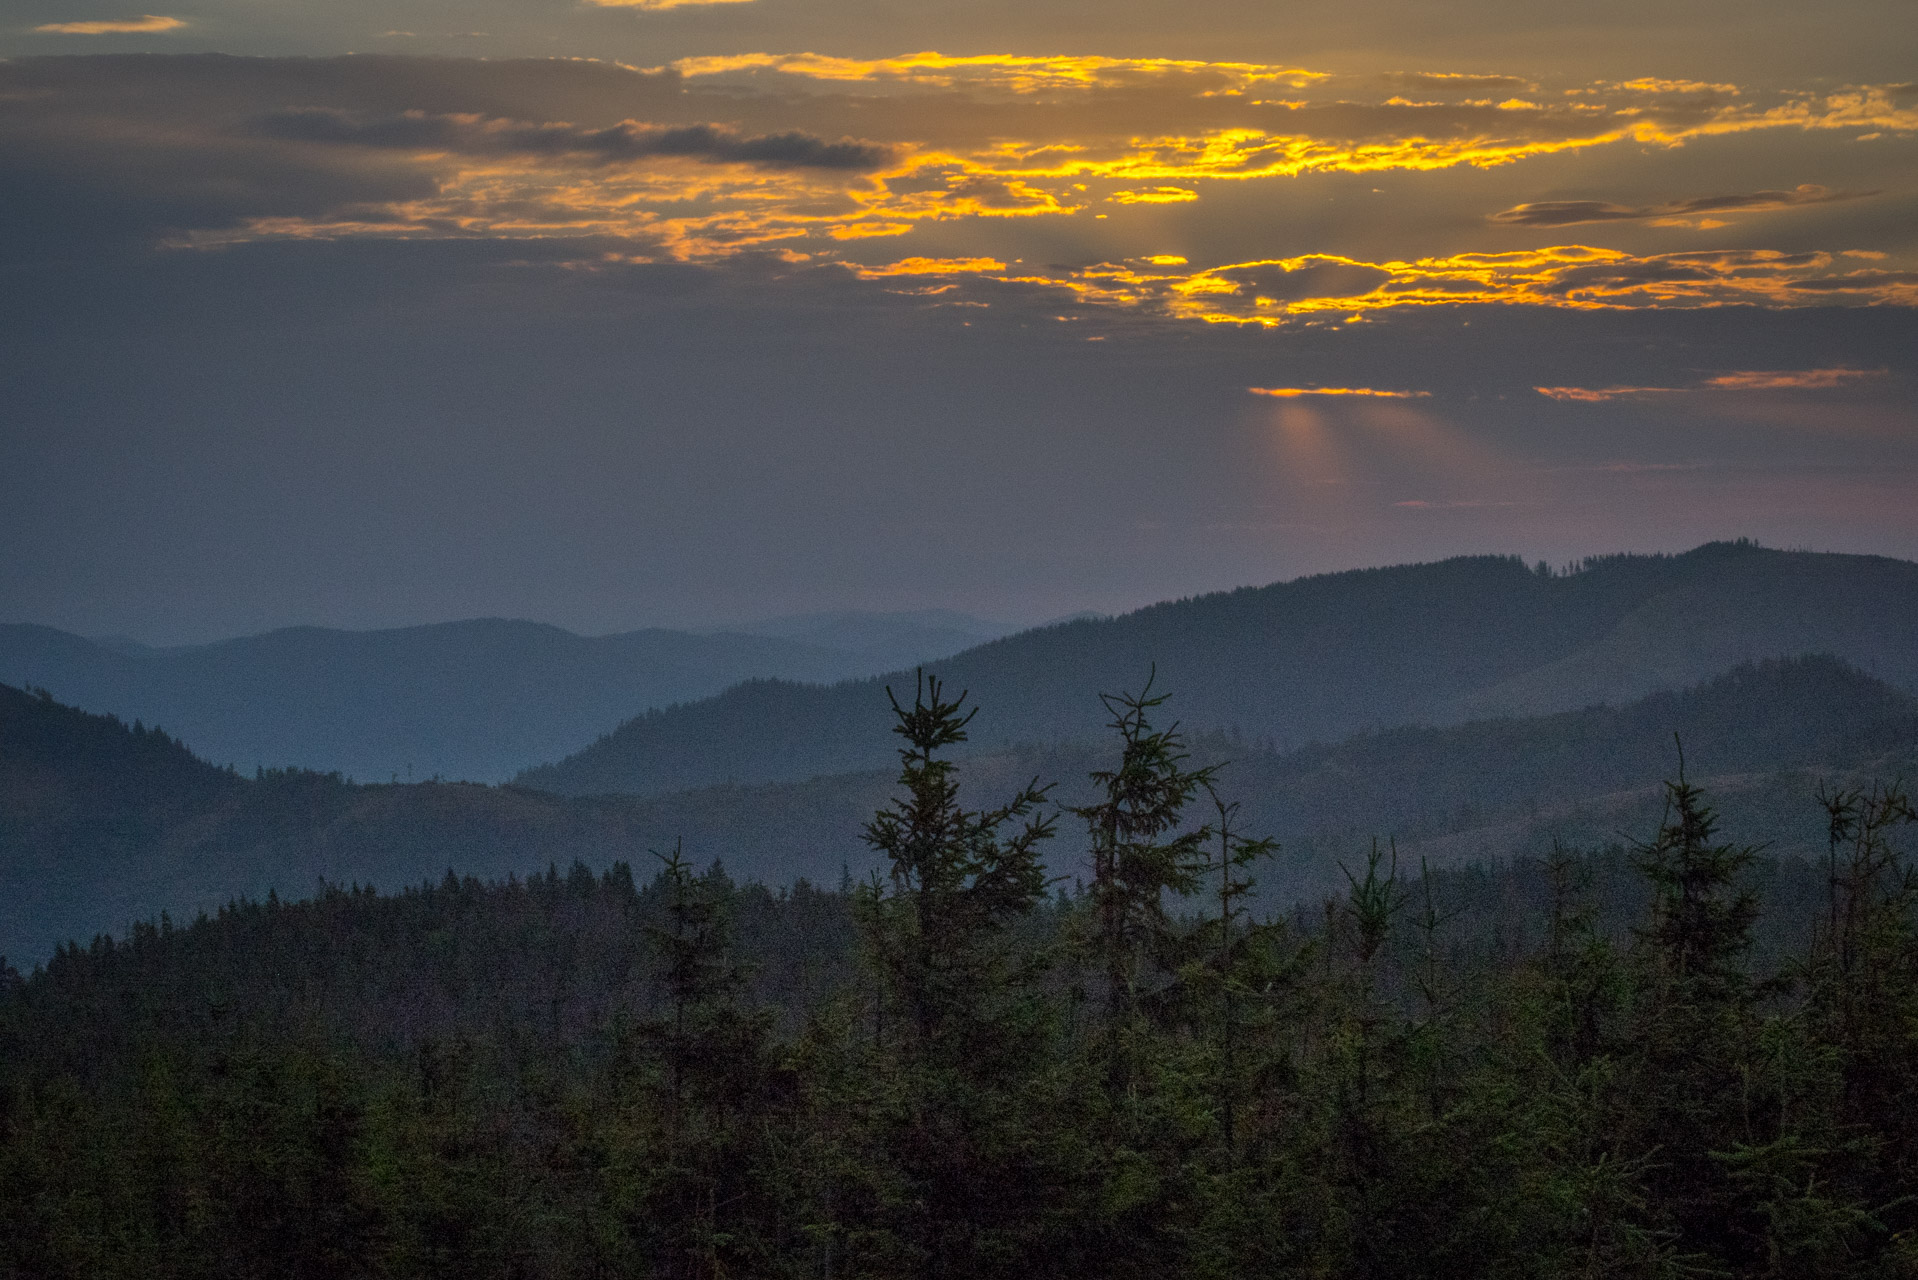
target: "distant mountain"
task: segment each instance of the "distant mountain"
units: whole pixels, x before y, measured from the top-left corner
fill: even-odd
[[[1020,630],[1016,625],[990,621],[949,609],[891,612],[843,611],[793,615],[705,630],[701,634],[737,633],[787,639],[854,655],[869,664],[868,672],[888,671],[941,659]]]
[[[320,878],[394,888],[440,874],[450,865],[499,876],[585,856],[600,865],[619,857],[644,862],[646,846],[626,836],[621,809],[472,784],[356,786],[336,776],[291,769],[247,777],[200,761],[171,736],[0,685],[0,952],[21,963],[43,959],[60,940],[123,931],[131,920],[211,909],[238,895],[309,895]]]
[[[1282,840],[1282,855],[1260,878],[1281,901],[1339,888],[1341,862],[1352,864],[1374,838],[1396,840],[1404,859],[1450,866],[1545,852],[1554,838],[1589,848],[1648,834],[1659,824],[1664,782],[1678,771],[1676,734],[1682,738],[1690,776],[1710,787],[1733,839],[1768,843],[1775,854],[1809,856],[1823,850],[1826,819],[1815,798],[1820,783],[1914,776],[1918,769],[1918,699],[1827,656],[1744,664],[1711,681],[1616,706],[1435,727],[1405,726],[1280,752],[1217,733],[1191,742],[1193,763],[1223,762],[1220,795],[1239,804],[1242,829]],[[629,804],[629,828],[684,841],[689,856],[778,882],[800,875],[830,882],[847,865],[857,874],[871,863],[858,834],[862,824],[892,793],[895,768],[818,777],[803,782],[716,787],[639,800],[600,796],[592,804]],[[997,749],[966,759],[959,773],[963,796],[970,805],[995,804],[1031,778],[1057,783],[1051,798],[1062,807],[1090,802],[1089,772],[1113,763],[1112,744],[1103,740]],[[1083,872],[1083,838],[1075,819],[1066,818],[1048,854],[1055,874]],[[1177,695],[1164,708],[1164,724],[1184,710]]]
[[[821,626],[817,643],[798,635],[695,634],[657,629],[591,638],[532,622],[487,619],[401,629],[359,632],[304,627],[185,648],[152,648],[119,637],[89,640],[41,626],[0,626],[0,679],[48,688],[61,700],[92,710],[163,725],[208,759],[242,767],[299,765],[368,780],[446,778],[495,781],[576,748],[637,712],[712,695],[746,678],[774,676],[795,681],[835,681],[896,666],[901,653],[940,657],[953,651],[949,627],[874,624],[890,646],[881,656],[829,642],[834,630]]]
[[[360,786],[300,770],[246,777],[204,764],[167,736],[0,686],[0,952],[23,964],[44,958],[56,944],[171,911],[178,919],[241,895],[306,896],[321,879],[394,889],[447,871],[496,878],[582,861],[597,869],[623,859],[644,873],[651,850],[683,846],[700,865],[721,859],[737,876],[783,885],[803,876],[830,884],[875,866],[860,829],[893,792],[893,768],[774,784],[715,787],[646,799],[617,796],[569,799],[516,787],[446,784]],[[1231,760],[1220,777],[1223,795],[1242,802],[1242,828],[1282,839],[1282,855],[1260,878],[1279,902],[1333,888],[1374,837],[1395,839],[1405,860],[1452,866],[1544,850],[1554,836],[1588,846],[1651,832],[1659,818],[1660,782],[1676,770],[1672,733],[1682,733],[1692,777],[1709,788],[1734,839],[1770,842],[1778,855],[1821,851],[1824,819],[1813,798],[1820,782],[1907,775],[1918,765],[1918,700],[1831,658],[1745,665],[1705,685],[1620,706],[1438,728],[1398,728],[1282,753],[1217,734],[1194,742],[1194,761]],[[1057,803],[1080,803],[1090,795],[1087,772],[1112,763],[1108,742],[994,750],[966,761],[959,775],[970,804],[996,802],[1031,777],[1058,781]],[[1068,817],[1048,853],[1055,874],[1082,872],[1083,835]]]
[[[1121,617],[1076,621],[1013,635],[929,665],[955,689],[970,689],[980,709],[972,734],[978,748],[1094,739],[1105,718],[1097,694],[1138,689],[1156,668],[1158,689],[1173,692],[1186,726],[1286,747],[1402,724],[1446,724],[1504,714],[1539,714],[1632,698],[1696,682],[1740,661],[1813,652],[1833,654],[1902,687],[1918,687],[1918,564],[1877,557],[1771,551],[1746,543],[1717,543],[1678,556],[1614,556],[1591,560],[1573,574],[1544,574],[1512,558],[1484,557],[1326,575],[1159,604]],[[913,677],[909,672],[826,687],[757,679],[705,700],[641,715],[571,757],[519,775],[525,784],[566,794],[658,794],[726,782],[754,783],[881,768],[891,759],[884,685],[909,693]]]

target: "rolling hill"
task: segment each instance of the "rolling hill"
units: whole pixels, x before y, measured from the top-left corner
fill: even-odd
[[[884,670],[905,658],[943,656],[1004,630],[960,615],[842,614],[750,624],[765,634],[647,630],[594,638],[531,622],[488,619],[379,631],[294,628],[206,645],[156,649],[123,639],[90,640],[46,627],[0,625],[0,679],[45,688],[72,705],[167,727],[205,758],[251,770],[292,764],[367,780],[449,778],[499,782],[518,770],[575,748],[636,712],[707,696],[752,676],[775,676],[798,681],[834,681]]]
[[[203,763],[170,737],[0,685],[0,952],[25,965],[46,957],[60,941],[116,931],[166,910],[181,919],[243,895],[307,896],[319,882],[375,884],[387,890],[456,871],[493,879],[581,861],[598,869],[623,860],[642,870],[677,839],[699,864],[721,859],[736,875],[782,885],[803,877],[833,885],[874,865],[859,830],[893,790],[892,768],[785,783],[714,787],[657,797],[563,797],[519,787],[469,784],[363,785],[300,770],[246,777]],[[1220,779],[1224,795],[1241,801],[1244,829],[1278,836],[1286,847],[1261,878],[1280,902],[1330,889],[1374,836],[1397,839],[1403,856],[1449,866],[1542,850],[1555,837],[1592,846],[1647,832],[1657,823],[1661,781],[1675,769],[1672,732],[1683,733],[1693,776],[1710,787],[1733,838],[1773,842],[1773,852],[1808,854],[1823,848],[1816,787],[1837,778],[1909,775],[1918,761],[1918,700],[1833,659],[1815,658],[1747,665],[1689,690],[1659,693],[1626,705],[1436,727],[1402,727],[1280,753],[1217,733],[1194,742],[1196,760],[1231,760]],[[1034,775],[1061,783],[1054,798],[1069,805],[1089,797],[1086,773],[1111,762],[1105,743],[987,750],[960,771],[971,803],[993,802]],[[1048,851],[1056,875],[1078,872],[1083,842],[1070,819]]]
[[[973,694],[981,710],[972,733],[977,748],[1091,740],[1105,719],[1096,694],[1138,688],[1156,668],[1158,689],[1175,693],[1180,717],[1195,732],[1233,734],[1282,749],[1406,723],[1441,725],[1504,715],[1538,715],[1638,697],[1700,681],[1743,661],[1817,652],[1835,655],[1902,688],[1918,687],[1918,564],[1886,558],[1768,550],[1742,542],[1709,544],[1679,556],[1603,556],[1566,573],[1541,572],[1509,557],[1480,557],[1325,575],[1159,604],[1116,618],[1083,620],[1013,635],[929,665],[928,669]],[[751,681],[694,703],[644,713],[574,755],[519,775],[523,784],[561,793],[654,795],[715,784],[797,781],[814,775],[884,768],[890,758],[885,686],[910,688],[910,672],[825,687],[772,679]]]

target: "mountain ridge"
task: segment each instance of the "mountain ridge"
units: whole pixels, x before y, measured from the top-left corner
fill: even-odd
[[[721,860],[738,876],[784,885],[802,877],[829,884],[877,865],[859,832],[893,792],[897,766],[795,782],[713,787],[653,798],[557,796],[524,788],[461,783],[353,784],[337,777],[290,769],[246,777],[199,760],[169,736],[0,685],[0,952],[30,963],[66,939],[116,930],[169,909],[178,919],[241,896],[305,896],[321,881],[398,887],[445,873],[498,877],[572,863],[651,865],[650,851],[682,846],[699,865]],[[1831,658],[1806,658],[1742,667],[1690,690],[1655,694],[1632,704],[1446,727],[1401,727],[1281,753],[1221,734],[1193,740],[1194,762],[1231,762],[1220,777],[1222,795],[1241,802],[1240,829],[1281,838],[1281,858],[1260,877],[1284,901],[1338,885],[1338,865],[1359,856],[1373,837],[1397,840],[1404,857],[1443,863],[1537,853],[1555,838],[1592,845],[1656,828],[1661,781],[1676,768],[1670,733],[1681,730],[1695,778],[1726,803],[1730,835],[1760,840],[1785,833],[1781,854],[1823,851],[1818,784],[1859,774],[1892,776],[1918,766],[1918,700]],[[959,777],[967,804],[994,804],[1035,775],[1060,783],[1052,800],[1066,806],[1091,799],[1090,770],[1111,767],[1110,742],[997,749],[962,762]],[[1077,822],[1066,820],[1048,854],[1055,874],[1077,875],[1084,851]]]
[[[705,635],[654,627],[589,638],[546,623],[499,617],[371,631],[299,626],[199,645],[156,647],[112,639],[93,641],[38,624],[0,625],[0,679],[49,688],[63,700],[96,712],[167,725],[207,758],[245,768],[297,765],[371,780],[409,776],[502,781],[524,766],[570,751],[637,711],[705,697],[752,676],[773,675],[808,681],[833,681],[879,670],[879,658],[798,639],[720,631]],[[889,632],[895,647],[920,639],[928,654],[946,652],[947,635],[900,626]]]
[[[1182,720],[1197,731],[1232,732],[1290,747],[1405,722],[1443,724],[1505,714],[1543,714],[1694,683],[1741,660],[1828,651],[1904,687],[1918,686],[1918,564],[1878,557],[1771,551],[1743,542],[1710,544],[1676,556],[1598,556],[1570,575],[1543,573],[1511,557],[1462,557],[1426,564],[1356,570],[1163,602],[1115,618],[1072,621],[999,639],[925,667],[980,702],[973,741],[984,746],[1091,739],[1103,724],[1096,695],[1141,687],[1150,674],[1179,696]],[[651,795],[728,782],[767,782],[883,767],[889,757],[884,687],[910,687],[912,672],[895,672],[822,688],[768,679],[742,684],[701,701],[646,712],[566,758],[519,774],[517,782],[562,793]],[[1682,597],[1691,609],[1661,631],[1653,624]]]

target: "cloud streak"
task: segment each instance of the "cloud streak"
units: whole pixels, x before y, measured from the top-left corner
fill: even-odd
[[[604,129],[585,129],[566,123],[543,123],[483,118],[474,114],[430,114],[418,111],[370,117],[323,107],[274,112],[255,122],[260,135],[294,141],[484,156],[510,155],[579,158],[599,163],[628,163],[651,158],[685,158],[714,163],[744,163],[779,168],[816,168],[862,171],[880,167],[893,157],[892,148],[850,139],[832,141],[797,131],[753,136],[717,125],[661,126],[628,121]]]
[[[1818,185],[1802,184],[1793,189],[1700,197],[1650,206],[1628,206],[1596,201],[1551,201],[1522,204],[1489,216],[1492,222],[1507,225],[1548,228],[1625,221],[1668,221],[1674,225],[1699,216],[1720,213],[1765,211],[1854,200],[1880,194],[1874,191],[1862,192],[1834,191]]]
[[[1197,201],[1200,195],[1195,190],[1170,186],[1161,186],[1138,191],[1126,190],[1115,191],[1108,199],[1118,204],[1170,204]]]
[[[1393,72],[1382,75],[1380,81],[1395,89],[1407,92],[1465,94],[1484,96],[1534,91],[1539,87],[1535,82],[1515,76],[1495,74]]]
[[[1255,395],[1287,399],[1305,397],[1357,397],[1403,399],[1412,398],[1429,398],[1432,392],[1423,390],[1387,390],[1364,387],[1248,387],[1247,392]]]
[[[1598,388],[1590,388],[1571,386],[1537,386],[1532,389],[1544,397],[1563,402],[1592,403],[1606,402],[1617,399],[1682,392],[1684,388],[1648,386],[1613,386]]]
[[[686,58],[674,62],[671,68],[688,79],[771,75],[838,84],[898,84],[940,89],[986,89],[1025,95],[1153,85],[1186,80],[1203,82],[1204,89],[1239,91],[1263,87],[1302,88],[1331,77],[1326,73],[1289,65],[1158,58],[1119,58],[1085,55],[1037,56],[1006,54],[956,56],[926,51],[896,57],[859,59],[810,53],[779,54],[757,53]]]
[[[687,7],[734,3],[749,3],[753,0],[584,0],[589,5],[606,8],[625,8],[646,11],[660,11]]]
[[[1710,377],[1692,387],[1646,386],[1614,386],[1595,388],[1568,386],[1537,386],[1532,389],[1542,396],[1563,402],[1595,403],[1654,395],[1671,395],[1727,391],[1826,390],[1886,376],[1888,370],[1834,367],[1802,370],[1747,370],[1730,372]]]
[[[1210,322],[1274,326],[1303,321],[1346,318],[1388,309],[1471,304],[1522,305],[1589,310],[1673,309],[1733,306],[1791,307],[1811,304],[1829,292],[1823,284],[1842,284],[1854,301],[1901,305],[1918,304],[1918,280],[1913,273],[1859,272],[1831,275],[1836,254],[1734,250],[1638,255],[1587,245],[1562,245],[1533,250],[1499,253],[1471,252],[1410,260],[1367,261],[1338,255],[1312,255],[1188,271],[1161,267],[1148,261],[1090,267],[1053,281],[1092,300],[1160,310],[1169,315]]]
[[[38,33],[47,34],[86,35],[162,33],[184,28],[188,24],[183,20],[173,16],[146,15],[133,19],[87,20],[44,24],[33,28]]]
[[[1732,372],[1707,379],[1704,385],[1712,390],[1825,389],[1847,385],[1863,380],[1884,377],[1888,370],[1879,369],[1825,368],[1805,370],[1741,371]]]

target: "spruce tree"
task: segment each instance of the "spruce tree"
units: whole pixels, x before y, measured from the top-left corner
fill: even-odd
[[[1133,1089],[1144,1032],[1140,1004],[1155,979],[1175,962],[1168,898],[1186,898],[1200,888],[1207,866],[1206,847],[1212,833],[1209,826],[1186,827],[1185,808],[1213,781],[1216,767],[1187,768],[1188,753],[1177,725],[1157,730],[1148,718],[1170,695],[1152,695],[1152,674],[1139,694],[1100,695],[1120,742],[1118,765],[1089,775],[1101,794],[1096,802],[1072,810],[1087,826],[1090,843],[1091,949],[1103,973],[1105,990],[1107,1085],[1116,1102]]]
[[[1678,778],[1666,783],[1666,815],[1654,839],[1637,847],[1634,862],[1654,891],[1650,922],[1639,931],[1641,971],[1631,1087],[1637,1092],[1638,1150],[1650,1159],[1646,1183],[1679,1257],[1696,1265],[1741,1267],[1755,1256],[1761,1231],[1748,1200],[1731,1184],[1721,1153],[1762,1138],[1747,1087],[1757,1033],[1759,991],[1745,967],[1758,903],[1739,880],[1756,851],[1717,839],[1718,816],[1686,776],[1681,752]]]
[[[1214,914],[1207,919],[1195,939],[1202,957],[1200,970],[1216,993],[1216,1094],[1221,1145],[1229,1165],[1237,1160],[1239,1099],[1243,1089],[1247,1023],[1257,1021],[1255,1007],[1269,1002],[1285,974],[1274,961],[1278,927],[1251,921],[1245,902],[1257,885],[1250,868],[1278,853],[1279,845],[1272,837],[1252,838],[1233,828],[1239,804],[1224,802],[1208,781],[1205,788],[1217,815],[1211,830],[1217,846],[1206,872]]]
[[[1016,1272],[1041,1243],[1038,1228],[1045,1146],[1025,1139],[1036,1101],[1031,1095],[1042,1023],[1037,1003],[1038,963],[1017,953],[1009,932],[1046,897],[1046,877],[1038,850],[1054,829],[1051,817],[1036,814],[1048,791],[1034,780],[997,808],[971,811],[960,804],[955,767],[942,753],[966,740],[965,693],[948,701],[938,678],[919,674],[910,708],[888,690],[901,746],[900,796],[866,825],[865,840],[888,859],[890,874],[861,897],[867,944],[884,980],[882,997],[896,1009],[890,1146],[910,1192],[896,1222],[917,1272],[928,1277],[977,1276]]]
[[[659,1276],[709,1280],[752,1264],[762,1247],[759,1207],[767,1195],[755,1178],[759,1141],[773,1119],[767,1094],[769,1018],[745,1005],[745,975],[734,954],[729,910],[733,886],[719,866],[696,876],[677,845],[670,855],[661,855],[666,924],[649,926],[646,932],[662,962],[666,1013],[644,1028],[660,1062],[655,1162],[642,1179],[639,1203],[631,1206]]]

